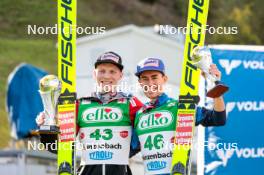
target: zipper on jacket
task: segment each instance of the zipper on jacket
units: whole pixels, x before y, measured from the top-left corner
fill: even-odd
[[[106,175],[105,168],[106,170],[105,165],[106,164],[103,164],[102,167],[102,175]]]

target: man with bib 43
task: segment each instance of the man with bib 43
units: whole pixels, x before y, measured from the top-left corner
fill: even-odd
[[[165,66],[161,59],[155,58],[148,58],[138,63],[136,75],[145,95],[151,100],[143,106],[137,113],[134,125],[136,133],[138,137],[133,137],[133,148],[140,147],[143,158],[145,174],[166,175],[170,174],[172,158],[172,151],[174,144],[178,107],[178,101],[167,96],[164,92],[164,86],[168,79],[165,73]],[[214,109],[210,110],[203,107],[197,107],[196,118],[196,125],[202,124],[204,126],[221,126],[225,124],[226,118],[225,106],[223,98],[219,97],[214,99]],[[211,65],[210,72],[220,78],[221,72],[217,69],[216,65]]]
[[[121,57],[117,54],[113,52],[106,52],[100,56],[95,63],[94,78],[96,81],[97,87],[97,91],[93,93],[90,97],[81,98],[77,100],[76,104],[77,118],[77,131],[81,145],[82,154],[81,159],[81,166],[78,171],[78,175],[127,175],[131,174],[128,164],[129,157],[137,152],[130,150],[131,137],[132,133],[132,123],[133,125],[135,115],[139,108],[143,105],[136,97],[117,91],[117,86],[123,75],[122,71],[123,67]],[[43,122],[43,113],[41,118],[39,116],[37,122],[40,126]],[[52,142],[45,140],[48,138],[42,137],[42,142]]]

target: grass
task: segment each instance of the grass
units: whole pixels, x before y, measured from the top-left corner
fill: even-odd
[[[56,22],[57,5],[57,1],[51,0],[44,1],[38,0],[0,0],[0,36],[4,37],[15,38],[19,37],[20,38],[28,38],[27,31],[27,25],[34,25],[34,24],[42,26],[53,26]]]

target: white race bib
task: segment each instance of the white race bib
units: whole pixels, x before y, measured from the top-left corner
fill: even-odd
[[[155,132],[147,134],[143,134],[139,136],[140,141],[141,145],[141,150],[142,156],[144,163],[145,174],[147,175],[158,174],[170,174],[171,165],[172,159],[172,154],[174,135],[175,131],[163,131],[161,132]]]
[[[130,149],[131,133],[131,126],[111,126],[107,127],[89,127],[80,129],[79,134],[80,141],[82,145],[82,152],[81,165],[107,164],[128,165],[129,153]]]

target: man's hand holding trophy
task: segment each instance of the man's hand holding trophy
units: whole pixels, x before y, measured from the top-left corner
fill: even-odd
[[[212,59],[211,53],[209,48],[205,46],[198,46],[193,49],[193,50],[191,58],[194,65],[200,69],[203,73],[207,81],[211,82],[215,86],[209,90],[206,95],[207,97],[216,98],[221,96],[226,92],[228,91],[229,87],[223,84],[220,80],[221,75],[219,75],[213,74],[217,71],[213,72],[211,72],[218,68],[213,64]]]
[[[42,101],[44,107],[44,111],[39,114],[36,119],[36,121],[39,126],[39,130],[37,130],[37,133],[42,134],[57,134],[60,132],[56,121],[57,107],[58,100],[61,92],[61,88],[62,84],[60,80],[54,75],[47,75],[40,80],[39,87],[39,91]]]

